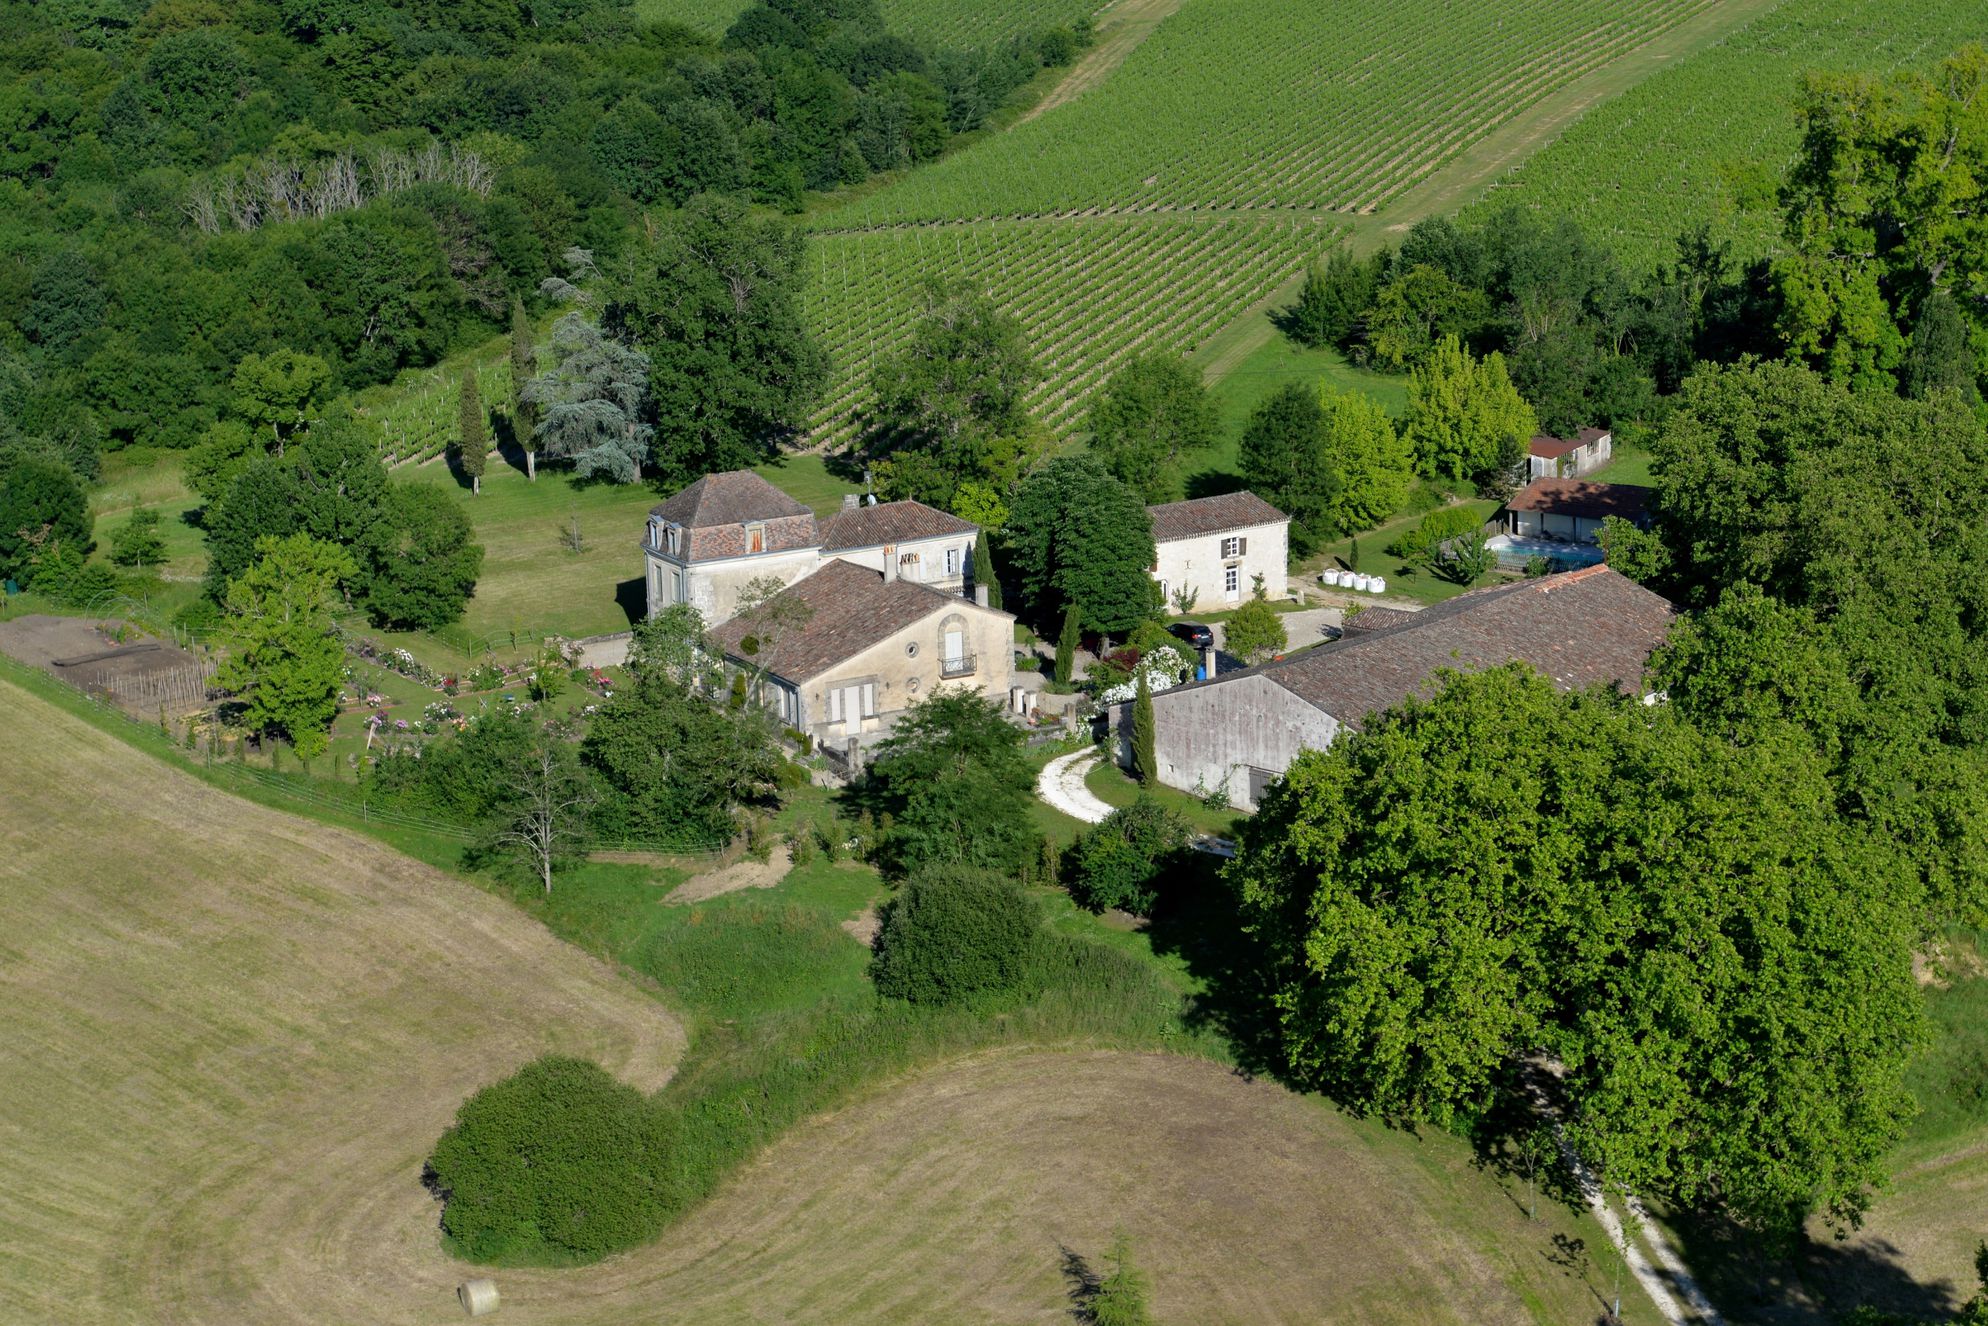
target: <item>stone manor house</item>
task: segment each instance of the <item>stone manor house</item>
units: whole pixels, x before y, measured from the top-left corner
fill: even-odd
[[[864,504],[853,495],[825,519],[749,470],[708,474],[652,509],[643,543],[648,614],[685,602],[699,609],[730,666],[765,670],[761,699],[787,724],[853,764],[907,710],[940,685],[971,687],[994,699],[1010,700],[1013,679],[1013,616],[986,607],[987,587],[976,583],[972,556],[979,527],[915,501]],[[740,594],[750,582],[770,575],[787,586],[773,611],[738,617]]]

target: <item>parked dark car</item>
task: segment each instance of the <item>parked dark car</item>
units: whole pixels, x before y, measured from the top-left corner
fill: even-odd
[[[1212,630],[1208,625],[1196,623],[1181,622],[1172,624],[1167,628],[1170,633],[1196,649],[1212,648],[1215,642]]]

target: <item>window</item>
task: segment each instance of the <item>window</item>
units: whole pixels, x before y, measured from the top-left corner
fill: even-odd
[[[665,529],[665,545],[669,554],[673,556],[680,555],[681,551],[681,527],[674,525],[668,525]]]
[[[750,524],[745,527],[747,539],[747,552],[753,554],[765,552],[765,527],[761,524]]]
[[[682,571],[671,571],[671,602],[680,604],[686,601],[684,585],[684,577]]]
[[[915,658],[918,653],[918,646],[915,641],[906,643],[905,650],[907,657]]]
[[[1242,557],[1246,552],[1246,538],[1241,536],[1231,536],[1221,540],[1221,557],[1225,559]]]
[[[1231,566],[1224,569],[1224,591],[1227,596],[1232,598],[1238,596],[1240,585],[1240,567]]]
[[[945,574],[949,577],[960,573],[960,548],[947,548],[944,556]]]

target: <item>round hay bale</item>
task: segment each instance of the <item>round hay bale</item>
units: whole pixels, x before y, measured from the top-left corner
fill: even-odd
[[[480,1317],[494,1313],[499,1308],[499,1295],[494,1280],[487,1278],[479,1278],[464,1282],[457,1288],[457,1297],[467,1316]]]

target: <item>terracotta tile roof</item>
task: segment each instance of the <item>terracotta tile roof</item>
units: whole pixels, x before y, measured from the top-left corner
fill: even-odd
[[[1568,440],[1544,434],[1534,436],[1529,445],[1529,455],[1545,459],[1556,459],[1577,450],[1588,446],[1609,434],[1609,430],[1589,427],[1580,430],[1574,439]]]
[[[650,513],[688,529],[771,520],[785,517],[812,516],[813,511],[750,470],[710,473],[689,485],[652,509]]]
[[[1653,490],[1645,486],[1603,483],[1577,479],[1543,478],[1529,484],[1514,495],[1507,503],[1508,510],[1533,511],[1594,519],[1614,516],[1637,521],[1643,516]]]
[[[813,611],[804,625],[751,656],[743,652],[743,639],[754,631],[747,619],[736,617],[712,631],[712,638],[727,655],[766,666],[773,674],[792,682],[804,682],[919,621],[943,611],[988,612],[971,601],[904,580],[885,581],[881,573],[837,558],[785,590],[779,598],[801,602]]]
[[[1479,670],[1519,660],[1529,664],[1565,691],[1603,683],[1639,690],[1648,656],[1667,633],[1676,610],[1665,600],[1604,565],[1580,571],[1473,591],[1419,612],[1394,614],[1371,630],[1357,631],[1280,661],[1233,673],[1197,685],[1220,686],[1237,677],[1260,675],[1348,725],[1359,728],[1368,714],[1387,709],[1420,692],[1438,669]]]
[[[1149,506],[1155,541],[1162,543],[1286,521],[1286,515],[1256,495],[1246,491],[1153,506]]]
[[[824,552],[873,547],[952,535],[974,535],[978,527],[969,522],[916,501],[904,500],[872,506],[860,506],[841,510],[821,521],[819,526],[821,543]]]
[[[1531,456],[1546,459],[1556,459],[1568,454],[1584,445],[1581,441],[1561,439],[1550,435],[1540,434],[1532,438],[1528,449]]]

